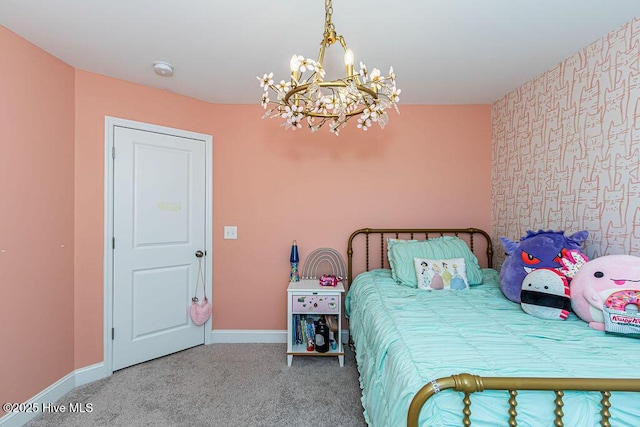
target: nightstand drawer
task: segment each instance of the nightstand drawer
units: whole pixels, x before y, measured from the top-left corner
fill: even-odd
[[[292,297],[292,311],[296,313],[305,313],[309,312],[324,313],[339,313],[340,295],[294,295]]]

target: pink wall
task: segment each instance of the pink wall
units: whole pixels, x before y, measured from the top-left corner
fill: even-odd
[[[102,312],[88,307],[103,307],[103,261],[104,115],[112,116],[184,129],[213,135],[213,262],[214,268],[213,285],[214,329],[286,329],[286,288],[288,277],[288,254],[292,239],[299,240],[301,260],[316,247],[334,247],[346,254],[346,242],[351,231],[362,226],[474,226],[488,228],[490,224],[490,106],[403,106],[400,115],[392,113],[391,122],[384,131],[345,129],[338,138],[327,132],[311,134],[307,131],[284,131],[275,120],[259,120],[263,113],[261,106],[213,105],[165,92],[77,70],[76,78],[76,259],[75,363],[77,368],[102,361]],[[238,225],[238,240],[222,240],[223,225]],[[470,216],[468,205],[476,207]]]
[[[73,226],[74,116],[74,69],[0,26],[0,51],[5,59],[0,71],[0,324],[2,328],[0,358],[0,402],[23,402],[73,370],[73,280],[74,230]]]
[[[279,120],[257,120],[263,110],[250,106],[221,108],[216,113],[226,118],[214,130],[214,329],[286,329],[286,299],[284,294],[288,280],[288,258],[292,240],[297,239],[302,263],[308,253],[319,247],[334,247],[346,256],[347,239],[352,231],[360,227],[423,226],[466,226],[489,227],[490,195],[490,133],[489,106],[401,106],[401,115],[391,114],[391,122],[382,132],[377,128],[364,132],[353,127],[343,130],[338,138],[326,130],[313,134],[305,130],[285,131],[279,127]],[[219,239],[224,225],[238,225],[238,241]]]

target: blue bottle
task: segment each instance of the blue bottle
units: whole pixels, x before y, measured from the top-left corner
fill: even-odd
[[[291,270],[290,273],[290,282],[296,282],[300,281],[298,269],[299,258],[297,244],[295,239],[292,245],[290,257]]]

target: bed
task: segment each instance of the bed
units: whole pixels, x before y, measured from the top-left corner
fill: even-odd
[[[480,229],[378,229],[364,228],[353,232],[348,241],[348,290],[345,301],[351,343],[356,353],[365,419],[370,426],[517,426],[640,426],[640,340],[608,334],[591,329],[572,313],[567,320],[545,320],[527,314],[517,304],[505,299],[500,290],[498,273],[493,267],[493,246],[489,235]],[[461,290],[425,290],[398,284],[399,263],[407,260],[397,256],[390,265],[389,237],[394,244],[421,240],[437,245],[440,240],[463,242],[476,261],[482,282]]]

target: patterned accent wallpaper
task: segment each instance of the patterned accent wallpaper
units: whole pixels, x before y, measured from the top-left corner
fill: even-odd
[[[590,257],[626,253],[640,256],[640,16],[622,26],[496,102],[492,105],[492,227],[498,267],[504,261],[504,249],[498,239],[501,235],[517,241],[529,229],[565,230],[567,235],[583,229],[590,231],[585,253]]]

